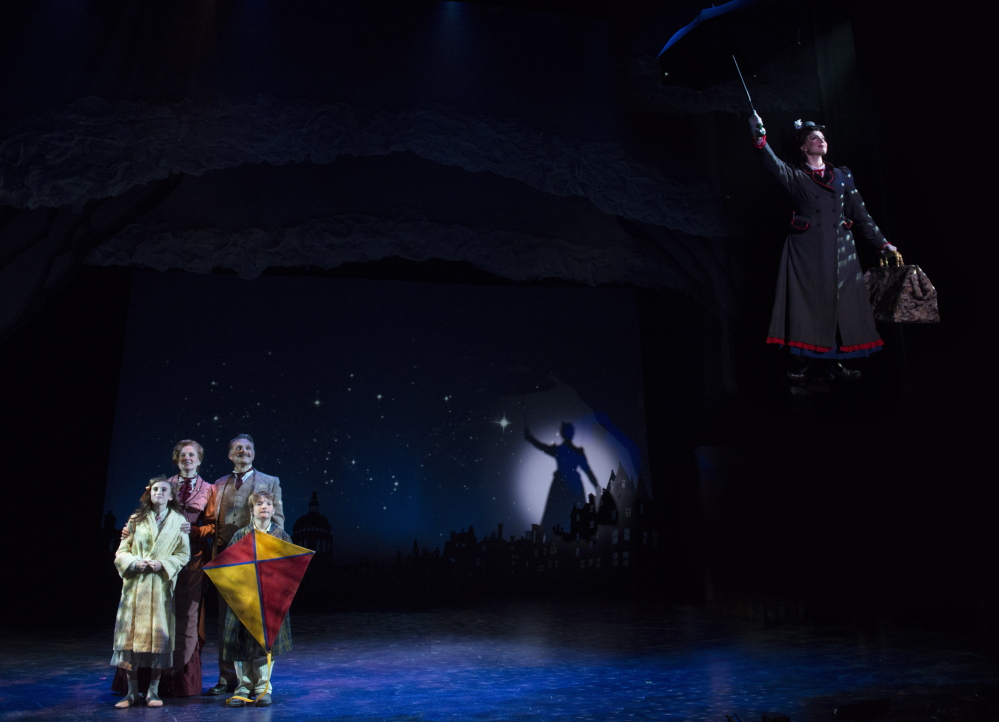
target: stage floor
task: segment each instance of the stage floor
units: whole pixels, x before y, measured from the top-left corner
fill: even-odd
[[[884,625],[872,628],[818,626],[799,622],[770,627],[693,608],[655,608],[630,605],[528,603],[433,611],[292,615],[294,651],[275,660],[273,707],[229,710],[217,696],[167,700],[164,709],[112,709],[117,697],[110,692],[110,628],[71,635],[7,634],[0,642],[0,719],[95,719],[154,718],[162,720],[307,719],[419,721],[438,720],[725,720],[735,712],[745,722],[760,720],[762,712],[784,712],[795,722],[833,720],[837,704],[879,699],[892,701],[886,720],[996,719],[999,666],[995,657],[976,650],[973,639],[950,633],[917,631]],[[214,684],[216,647],[211,642],[204,652],[205,686]]]

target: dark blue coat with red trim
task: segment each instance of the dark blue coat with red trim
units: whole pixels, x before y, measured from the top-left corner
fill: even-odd
[[[860,351],[884,345],[875,326],[868,295],[854,242],[855,235],[879,249],[888,243],[867,211],[848,168],[842,167],[813,172],[789,165],[777,158],[764,139],[761,149],[763,162],[791,196],[794,209],[790,232],[784,244],[767,342],[805,349],[822,353],[834,348],[842,352]]]

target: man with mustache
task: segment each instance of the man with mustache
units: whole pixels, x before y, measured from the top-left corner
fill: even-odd
[[[247,434],[239,434],[229,442],[229,459],[234,463],[234,471],[214,482],[217,508],[217,526],[212,555],[213,559],[227,548],[235,532],[251,523],[248,502],[251,495],[259,491],[267,491],[274,495],[273,524],[283,529],[284,517],[280,483],[278,478],[258,471],[253,468],[255,449],[252,437]],[[234,661],[222,659],[222,634],[224,623],[219,622],[219,682],[208,690],[208,694],[222,695],[235,689],[237,680]],[[219,599],[219,620],[225,620],[227,605],[220,594]]]

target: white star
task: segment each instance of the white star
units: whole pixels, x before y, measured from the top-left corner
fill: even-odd
[[[505,432],[506,427],[512,423],[505,417],[505,413],[503,417],[500,421],[494,422],[501,426],[502,431]]]

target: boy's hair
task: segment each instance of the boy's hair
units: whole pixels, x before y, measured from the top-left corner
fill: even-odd
[[[248,506],[251,510],[260,499],[265,499],[270,500],[272,504],[275,504],[275,497],[272,492],[265,490],[259,490],[250,495],[248,502]]]

